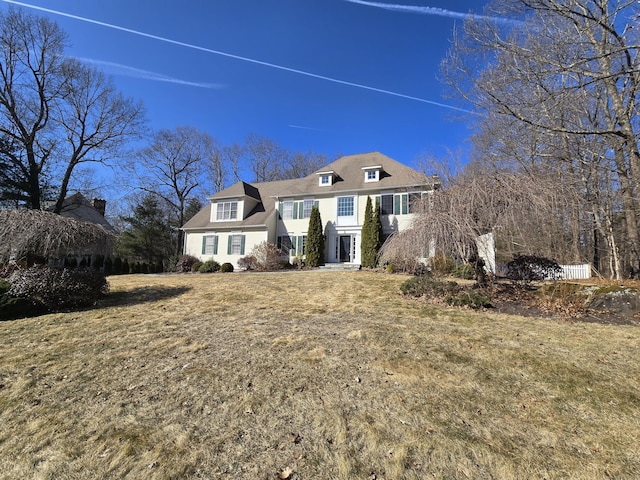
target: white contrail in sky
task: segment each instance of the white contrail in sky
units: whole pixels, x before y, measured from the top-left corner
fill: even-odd
[[[513,22],[510,19],[480,15],[469,13],[458,12],[436,7],[403,5],[374,2],[359,0],[345,0],[346,2],[394,11],[448,17],[450,18],[465,19],[471,18],[492,20],[498,22]]]
[[[109,73],[116,75],[121,75],[130,77],[177,84],[196,87],[214,89],[224,88],[224,85],[211,83],[197,82],[182,80],[159,73],[145,70],[117,63],[87,58],[77,58],[78,60],[104,69]]]
[[[33,5],[13,0],[0,0],[4,2],[53,14],[129,33],[163,42],[209,53],[246,62],[264,66],[326,81],[403,98],[462,112],[471,113],[470,111],[457,107],[413,96],[371,86],[351,82],[302,70],[241,56],[167,38],[112,24],[91,19],[43,7]]]

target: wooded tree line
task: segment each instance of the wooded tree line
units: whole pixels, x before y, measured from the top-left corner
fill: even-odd
[[[457,190],[470,199],[457,207],[472,224],[477,235],[496,229],[503,251],[542,254],[566,263],[589,262],[604,275],[614,277],[637,276],[640,269],[639,207],[640,155],[640,3],[629,0],[498,0],[489,5],[485,16],[470,18],[455,35],[453,47],[442,65],[443,76],[450,88],[474,106],[473,159],[465,173],[457,177],[445,195],[454,204]]]

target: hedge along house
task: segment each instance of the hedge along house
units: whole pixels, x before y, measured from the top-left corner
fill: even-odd
[[[367,196],[380,205],[380,216],[385,238],[395,232],[409,228],[419,208],[420,198],[434,189],[434,182],[417,171],[377,152],[342,157],[318,171],[300,179],[255,183],[239,182],[211,196],[210,203],[184,225],[185,239],[185,253],[198,257],[203,261],[214,259],[220,263],[229,262],[236,266],[240,258],[251,253],[254,246],[265,241],[277,245],[290,260],[305,255],[307,232],[312,207],[316,206],[320,211],[325,239],[325,263],[360,263],[360,243]]]

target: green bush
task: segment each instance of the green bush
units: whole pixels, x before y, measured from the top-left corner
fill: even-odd
[[[100,298],[108,292],[108,283],[103,273],[97,271],[90,268],[84,269],[57,269],[45,267],[33,267],[17,271],[11,276],[9,281],[11,285],[8,292],[10,296],[23,299],[52,311],[62,309],[92,306]]]
[[[395,265],[390,263],[386,267],[386,272],[391,274],[396,273],[396,269]]]
[[[439,254],[430,259],[431,269],[432,273],[437,276],[446,276],[452,273],[456,265],[453,259],[442,254]]]
[[[445,295],[444,302],[451,306],[467,306],[474,309],[485,308],[492,308],[491,298],[482,290],[464,289],[454,294]]]
[[[429,298],[440,299],[449,306],[467,306],[474,309],[481,308],[488,308],[492,306],[490,297],[484,290],[472,288],[465,288],[455,282],[451,281],[445,282],[426,275],[412,277],[401,284],[400,288],[403,293],[415,297],[420,297],[424,296]]]
[[[113,261],[112,270],[112,274],[117,275],[123,274],[122,273],[122,265],[123,261],[120,257],[116,257]]]
[[[199,261],[192,263],[191,270],[193,272],[199,272],[203,264],[203,262]]]
[[[412,276],[400,285],[400,289],[404,294],[416,297],[419,297],[425,295],[432,297],[443,297],[447,295],[457,293],[461,287],[455,282],[442,282],[444,281],[434,279],[428,275]]]
[[[220,271],[223,273],[233,272],[234,270],[234,268],[232,264],[230,263],[223,263],[220,268]]]
[[[111,257],[107,257],[104,261],[104,272],[105,276],[108,276],[113,274],[114,269],[114,265],[112,260]]]
[[[92,263],[92,267],[97,270],[101,270],[104,266],[105,261],[105,257],[102,255],[97,255]]]
[[[451,272],[454,277],[464,279],[471,280],[475,278],[475,273],[473,268],[469,263],[464,263],[456,266]]]
[[[201,265],[198,269],[199,273],[213,273],[219,271],[221,268],[220,264],[217,261],[213,260],[208,260],[202,264]]]

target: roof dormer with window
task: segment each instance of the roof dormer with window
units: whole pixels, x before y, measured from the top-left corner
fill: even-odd
[[[373,182],[377,182],[380,180],[380,176],[382,169],[382,165],[377,165],[373,166],[366,166],[361,168],[364,172],[364,179],[365,183]]]
[[[317,172],[317,174],[319,178],[319,186],[323,187],[324,186],[329,186],[333,185],[334,178],[335,174],[335,172],[331,170],[332,171],[327,171]]]

